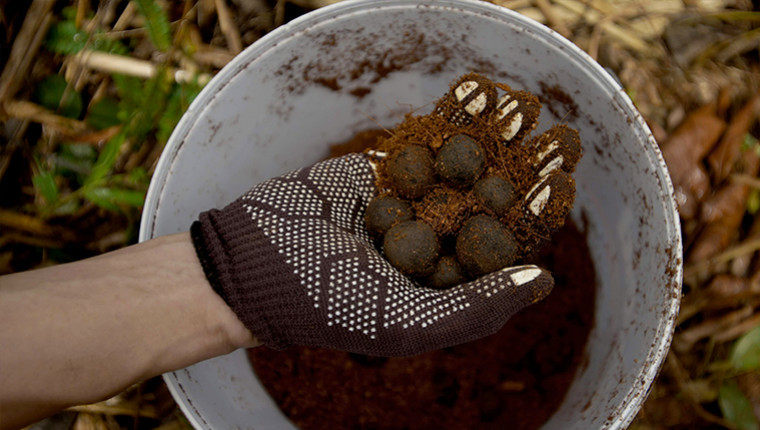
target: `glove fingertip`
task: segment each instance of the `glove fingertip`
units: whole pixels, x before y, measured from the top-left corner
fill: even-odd
[[[554,287],[554,279],[550,272],[542,268],[533,265],[519,267],[516,271],[510,272],[510,276],[518,288],[528,288],[529,292],[525,297],[529,300],[529,304],[537,303],[547,297]]]
[[[506,282],[509,286],[512,293],[508,296],[513,305],[520,309],[538,302],[542,300],[549,295],[553,288],[554,284],[554,279],[550,272],[540,267],[533,265],[524,265],[505,268],[491,275],[502,282]]]

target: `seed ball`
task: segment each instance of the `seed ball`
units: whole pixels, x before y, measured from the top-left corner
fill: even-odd
[[[441,178],[455,186],[462,186],[469,185],[475,182],[482,173],[485,167],[485,155],[479,144],[474,141],[471,137],[463,134],[457,134],[450,139],[442,146],[437,155],[435,161],[435,169]]]
[[[391,185],[401,196],[412,199],[421,198],[435,182],[435,175],[432,156],[428,150],[420,146],[414,145],[407,145],[399,151],[393,154],[388,158],[386,166],[386,172]]]
[[[514,261],[517,255],[517,246],[512,234],[502,223],[487,215],[476,215],[465,222],[457,237],[456,244],[456,254],[459,261],[465,271],[474,276],[481,276],[506,267]]]
[[[438,259],[439,249],[438,239],[432,228],[426,223],[422,221],[405,221],[390,228],[384,236],[383,249],[387,260],[404,275],[411,276],[428,276],[435,270],[435,265]]]
[[[468,214],[468,210],[471,205],[470,199],[461,191],[445,187],[437,187],[432,190],[420,201],[413,204],[417,218],[426,222],[430,225],[439,236],[450,234],[457,231]]]
[[[427,285],[437,289],[446,289],[462,283],[466,281],[465,274],[455,256],[443,256],[437,263],[435,271],[428,279]]]
[[[414,216],[412,209],[408,203],[400,199],[387,195],[382,195],[374,198],[369,204],[365,213],[365,225],[368,231],[375,237],[381,237],[394,225],[400,222],[412,220]]]
[[[512,184],[498,176],[488,176],[477,181],[473,188],[473,192],[478,202],[498,216],[503,216],[513,205],[517,197],[516,193]]]

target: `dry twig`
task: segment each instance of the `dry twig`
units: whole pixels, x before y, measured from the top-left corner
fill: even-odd
[[[220,28],[226,39],[228,46],[228,48],[234,55],[242,51],[242,43],[239,31],[233,20],[225,2],[225,0],[215,0],[215,5],[219,22]]]
[[[56,114],[32,102],[21,100],[8,100],[2,105],[7,116],[12,118],[28,120],[42,124],[64,135],[68,136],[87,133],[93,129],[85,122],[64,117]]]
[[[21,29],[14,42],[11,51],[0,79],[0,108],[2,102],[12,98],[27,75],[30,67],[54,17],[50,12],[55,2],[54,0],[34,0],[28,10]]]
[[[154,77],[158,70],[156,66],[149,61],[97,51],[84,50],[70,57],[73,63],[92,69],[107,73],[119,73],[146,79]],[[202,85],[206,83],[211,79],[211,75],[203,73],[197,74],[187,70],[177,69],[169,69],[169,72],[175,81],[179,83],[184,83],[196,81]]]

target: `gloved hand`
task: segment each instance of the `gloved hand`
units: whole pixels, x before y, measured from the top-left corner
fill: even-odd
[[[361,354],[384,356],[408,356],[467,342],[496,333],[513,314],[548,295],[554,285],[551,274],[533,265],[509,267],[446,290],[426,289],[400,273],[376,249],[365,227],[364,212],[369,202],[377,193],[373,160],[367,154],[351,154],[319,163],[263,182],[223,209],[203,212],[190,230],[200,261],[211,284],[258,340],[269,347],[280,349],[293,345],[333,348]]]

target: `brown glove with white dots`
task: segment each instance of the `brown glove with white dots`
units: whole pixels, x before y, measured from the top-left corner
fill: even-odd
[[[497,332],[510,317],[525,307],[544,298],[553,288],[552,276],[543,269],[530,265],[506,267],[445,289],[431,288],[424,277],[407,273],[391,264],[385,256],[376,234],[370,234],[365,224],[365,213],[370,202],[379,195],[391,193],[377,175],[382,174],[385,161],[368,154],[353,154],[321,162],[263,182],[223,209],[204,212],[190,229],[196,250],[209,282],[262,344],[279,349],[294,345],[334,348],[356,353],[383,356],[407,356],[471,341]],[[561,207],[549,203],[556,197],[552,192],[537,192],[554,176],[536,174],[532,190],[523,184],[523,197],[511,203],[522,218],[531,217],[536,225],[543,223],[541,213],[544,207]],[[481,117],[496,124],[504,106],[489,106],[487,99],[485,109],[453,113],[439,110],[429,115],[444,118],[449,124]],[[531,149],[534,156],[540,151],[545,152],[534,169],[546,170],[552,162],[543,160],[563,144],[556,139]],[[466,91],[455,91],[464,81],[447,94],[464,106]],[[513,138],[520,134],[521,125],[504,131]],[[518,247],[532,236],[517,234],[515,239]],[[500,219],[484,209],[480,215]]]

